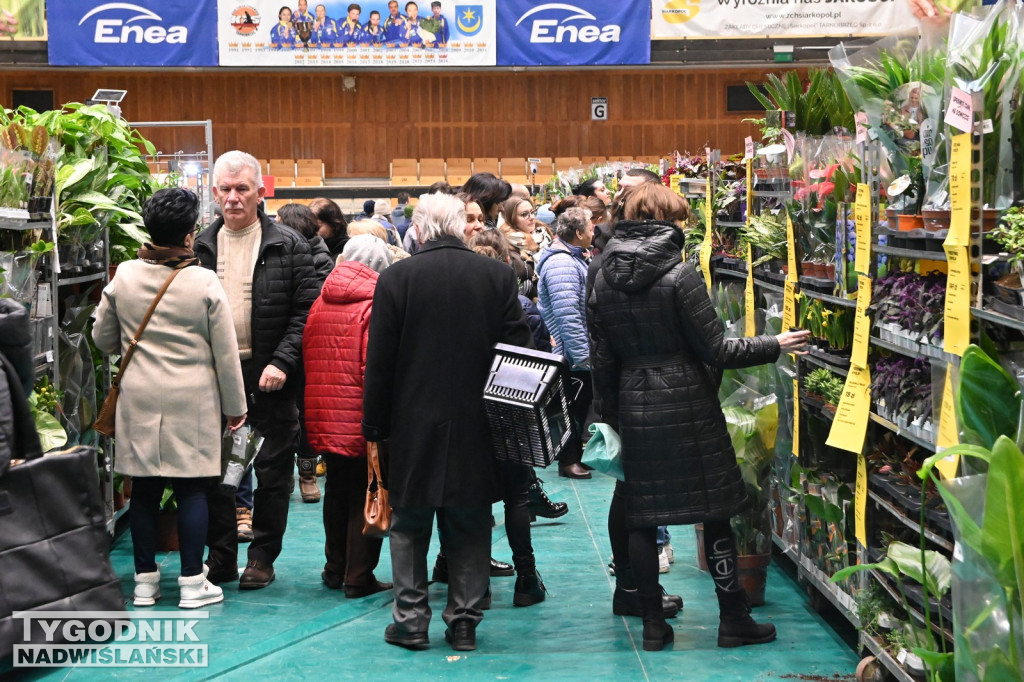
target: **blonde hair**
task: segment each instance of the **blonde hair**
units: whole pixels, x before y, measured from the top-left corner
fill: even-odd
[[[369,234],[378,237],[387,243],[387,233],[382,225],[375,220],[369,219],[355,220],[347,225],[347,233],[350,238],[364,234]]]

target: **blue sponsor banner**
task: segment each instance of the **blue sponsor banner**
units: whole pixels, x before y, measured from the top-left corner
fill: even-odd
[[[566,2],[546,2],[542,0],[501,0],[497,5],[497,62],[499,66],[549,66],[650,64],[651,16],[649,2],[624,2],[620,0],[578,0]]]
[[[49,33],[48,49],[50,65],[128,66],[216,66],[218,62],[216,14],[206,3],[193,0],[134,0],[130,2],[107,2],[100,0],[60,0],[47,2]]]

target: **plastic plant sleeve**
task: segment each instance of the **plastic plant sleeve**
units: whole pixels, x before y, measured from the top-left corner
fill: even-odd
[[[68,436],[68,444],[83,444],[97,413],[96,383],[92,353],[87,338],[86,330],[94,305],[87,305],[79,307],[69,307],[62,322],[59,339],[60,346],[59,359],[60,384],[64,397],[59,416]]]

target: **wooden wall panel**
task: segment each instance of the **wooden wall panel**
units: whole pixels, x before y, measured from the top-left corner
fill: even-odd
[[[214,153],[240,147],[260,158],[323,158],[329,178],[386,176],[391,158],[661,155],[676,150],[701,150],[707,143],[732,153],[742,150],[744,136],[754,133],[754,127],[740,120],[753,114],[726,112],[726,86],[761,80],[766,71],[760,69],[389,73],[355,73],[356,91],[344,91],[341,72],[143,72],[44,69],[0,72],[0,103],[9,105],[13,88],[53,88],[57,102],[82,101],[99,87],[128,89],[122,108],[128,120],[214,120]],[[202,146],[202,132],[182,129],[148,129],[144,132],[162,152],[195,151]],[[610,122],[590,121],[590,97],[608,96]]]

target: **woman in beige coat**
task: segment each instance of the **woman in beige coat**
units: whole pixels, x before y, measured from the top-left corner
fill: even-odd
[[[221,474],[221,414],[225,415],[233,431],[245,421],[246,405],[237,343],[230,305],[215,272],[194,265],[192,246],[199,209],[198,197],[188,190],[173,188],[158,191],[145,205],[142,218],[154,242],[139,249],[139,260],[122,263],[102,294],[92,334],[97,347],[105,353],[124,353],[156,295],[175,269],[181,270],[158,303],[121,381],[116,418],[116,471],[133,478],[133,496],[130,523],[135,563],[135,606],[150,606],[160,597],[160,575],[155,559],[157,516],[166,481],[172,484],[178,507],[181,572],[178,580],[181,592],[179,608],[195,608],[224,600],[221,589],[206,581],[202,561],[208,522],[206,490]]]

